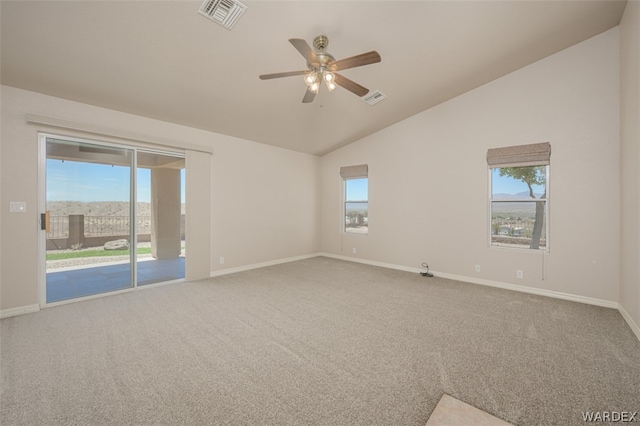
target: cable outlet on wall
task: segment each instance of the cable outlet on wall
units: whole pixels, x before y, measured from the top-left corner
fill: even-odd
[[[522,279],[523,277],[523,271],[521,270],[517,270],[516,272],[516,276],[518,279]]]
[[[355,247],[353,248],[352,249],[353,254],[356,254],[357,252],[356,248]]]
[[[219,260],[219,264],[221,265],[225,263],[225,259],[224,257],[220,257]]]
[[[475,272],[481,272],[481,266],[478,264],[476,264],[475,267]]]

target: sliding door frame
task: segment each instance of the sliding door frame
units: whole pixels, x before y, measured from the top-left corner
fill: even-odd
[[[139,286],[137,272],[137,199],[137,188],[138,152],[152,153],[173,156],[177,158],[186,158],[186,152],[178,149],[174,151],[164,148],[156,149],[151,146],[138,146],[133,144],[108,142],[103,140],[43,132],[38,132],[38,227],[39,231],[38,246],[38,296],[40,307],[44,308],[130,292],[140,289],[144,289],[162,285],[186,281],[183,278]],[[129,262],[131,266],[131,287],[90,295],[72,298],[54,302],[47,302],[46,257],[46,233],[43,229],[41,213],[46,211],[46,178],[47,138],[57,139],[77,143],[83,143],[114,148],[131,150],[133,154],[132,160],[133,165],[130,169],[130,186],[129,209],[131,225],[129,231],[131,249]]]

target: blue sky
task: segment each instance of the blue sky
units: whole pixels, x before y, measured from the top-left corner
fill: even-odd
[[[508,176],[499,176],[499,169],[495,169],[492,169],[492,185],[494,194],[516,194],[529,191],[527,184],[519,180],[514,179]],[[543,186],[534,185],[533,188],[535,194],[541,194],[545,192]]]
[[[346,180],[346,199],[350,201],[361,201],[368,200],[368,179],[365,178],[361,179],[350,179]]]
[[[102,201],[129,201],[130,171],[129,167],[70,161],[47,159],[47,192],[46,197],[48,201],[79,201],[83,202]],[[150,202],[150,170],[140,168],[137,173],[138,201],[145,202]],[[182,202],[184,202],[185,192],[184,186],[185,182],[183,168],[182,173]]]

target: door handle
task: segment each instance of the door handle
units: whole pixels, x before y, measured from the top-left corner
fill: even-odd
[[[49,211],[44,212],[46,213],[41,213],[40,216],[40,229],[48,232],[50,223],[49,222],[50,219],[49,215]]]

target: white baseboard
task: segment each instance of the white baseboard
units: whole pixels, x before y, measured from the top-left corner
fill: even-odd
[[[621,304],[617,302],[560,292],[518,285],[451,274],[434,271],[429,271],[438,277],[510,290],[526,293],[533,294],[598,306],[616,309],[619,311],[638,339],[640,341],[640,328]],[[420,273],[421,269],[351,257],[326,253],[320,253],[321,256],[381,267],[409,272]]]
[[[40,310],[40,306],[37,304],[30,305],[14,308],[0,310],[0,319],[25,314],[37,312]]]
[[[415,268],[392,264],[375,261],[364,259],[357,258],[341,255],[337,255],[323,252],[318,254],[320,256],[343,260],[375,266],[398,270],[408,272],[413,272],[417,273],[422,271],[421,269]]]
[[[286,263],[307,259],[320,256],[320,253],[311,253],[313,254],[304,255],[264,262],[242,266],[241,267],[231,268],[214,271],[210,272],[210,277],[215,277],[255,269]]]
[[[617,309],[619,305],[618,302],[588,297],[550,290],[540,289],[532,287],[500,282],[480,279],[452,274],[434,272],[434,275],[444,278],[472,283],[515,291],[571,301],[592,305],[610,308]]]
[[[631,316],[621,304],[618,308],[618,309],[623,317],[626,321],[635,335],[640,341],[640,329],[639,325],[635,323],[635,322]]]
[[[593,305],[617,309],[619,306],[618,302],[565,293],[519,285],[487,280],[429,270],[437,277],[498,288],[539,295]],[[404,271],[417,273],[422,271],[421,269],[361,259],[345,256],[321,253],[322,256],[382,267]]]

